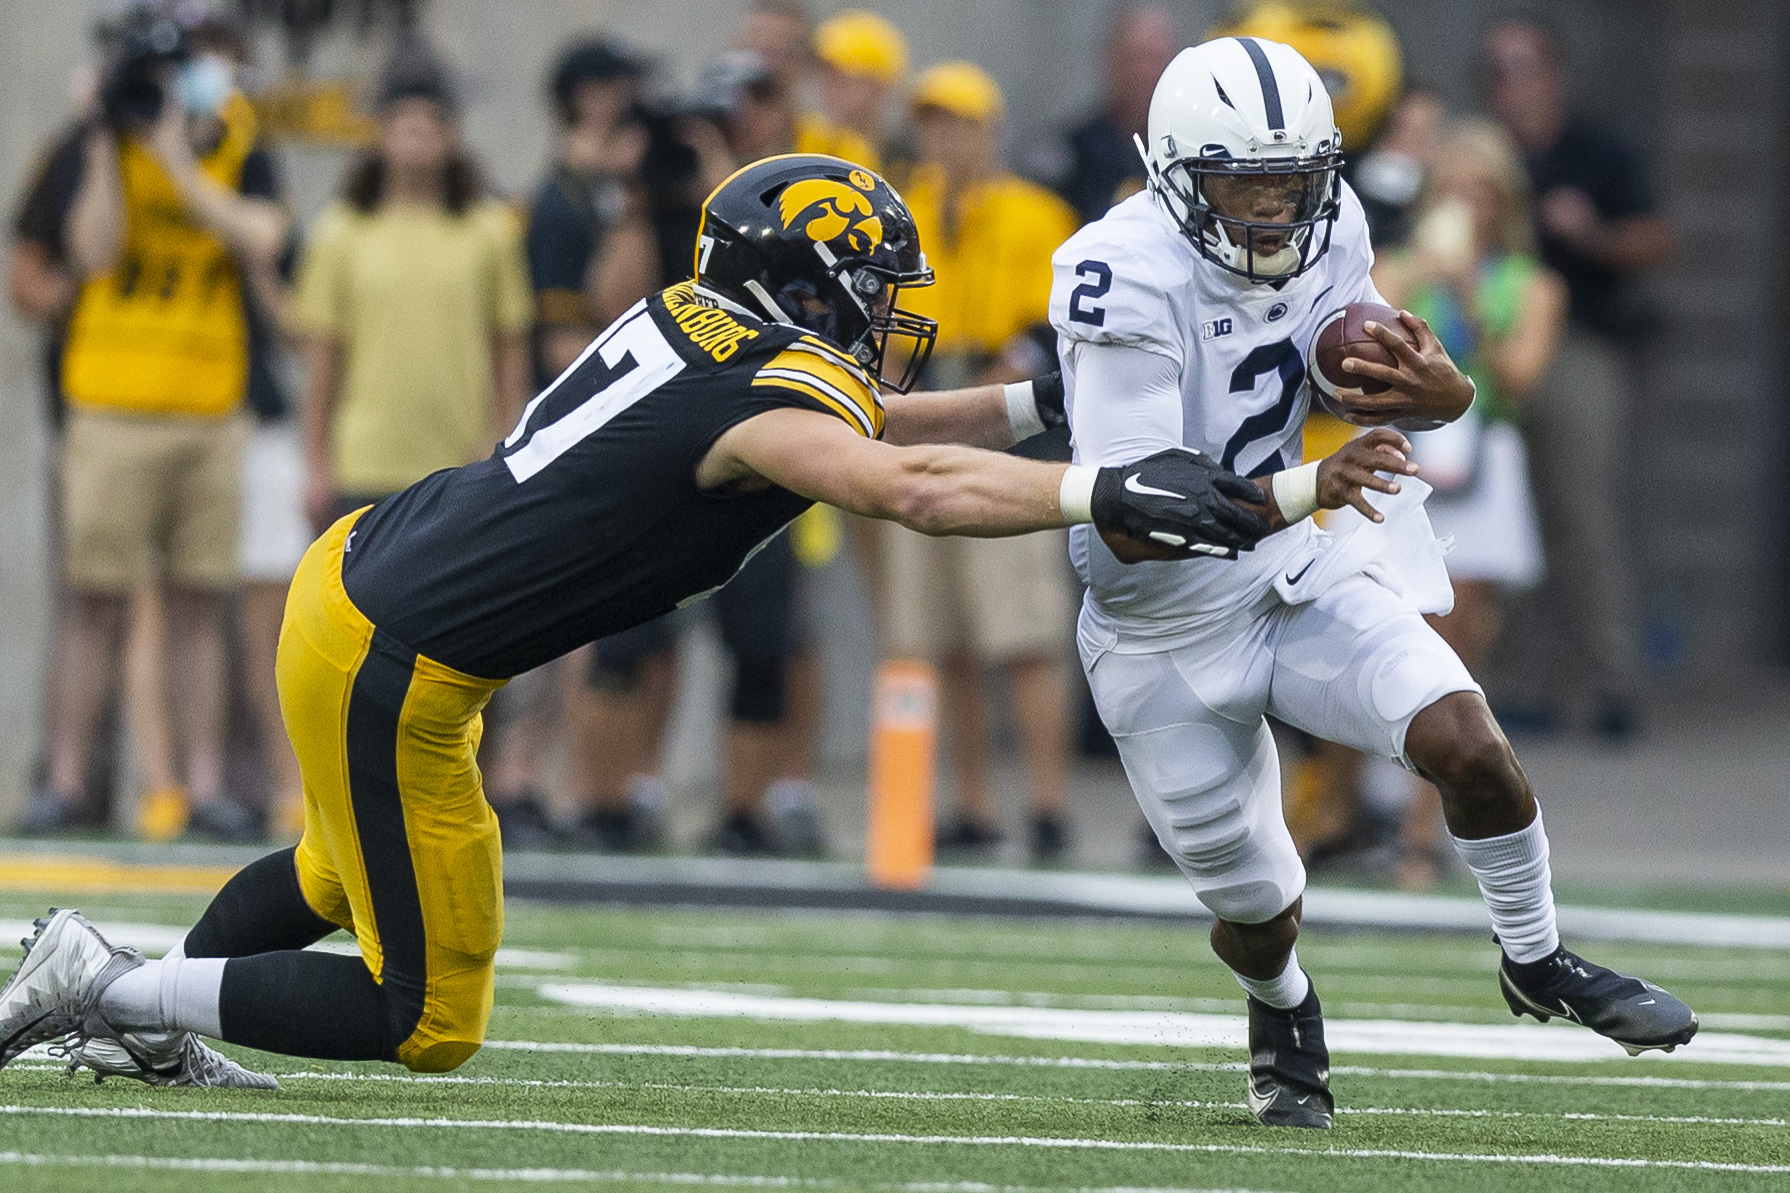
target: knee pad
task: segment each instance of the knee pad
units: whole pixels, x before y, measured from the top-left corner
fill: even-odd
[[[786,698],[785,687],[785,663],[780,659],[742,657],[737,659],[729,716],[736,721],[765,724],[779,721],[784,714]]]
[[[468,965],[432,975],[425,998],[422,1014],[413,1031],[395,1050],[398,1061],[414,1072],[439,1073],[454,1070],[478,1052],[485,1037],[492,1006],[494,966],[488,961],[481,965]]]
[[[479,1051],[482,1046],[482,1037],[478,1040],[447,1040],[437,1041],[416,1049],[407,1048],[400,1050],[400,1060],[411,1072],[437,1074],[450,1072],[459,1067]]]
[[[1248,924],[1264,923],[1277,917],[1303,893],[1304,871],[1301,863],[1296,870],[1270,877],[1254,878],[1235,876],[1219,885],[1195,889],[1200,902],[1220,918],[1235,923]],[[1297,881],[1289,881],[1295,874]]]

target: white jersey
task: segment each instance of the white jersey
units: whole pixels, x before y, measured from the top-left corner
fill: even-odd
[[[1071,236],[1054,254],[1050,322],[1058,335],[1076,463],[1097,466],[1120,465],[1173,445],[1199,449],[1240,474],[1259,477],[1298,465],[1309,398],[1305,382],[1305,351],[1323,316],[1356,301],[1381,301],[1368,275],[1373,259],[1362,207],[1345,184],[1329,250],[1310,270],[1278,287],[1249,282],[1204,259],[1145,190]],[[1280,574],[1296,572],[1316,555],[1319,532],[1309,520],[1271,536],[1235,561],[1205,558],[1122,565],[1088,525],[1072,527],[1071,556],[1088,590],[1088,613],[1127,636],[1172,637],[1261,596]],[[1150,362],[1115,348],[1148,352],[1167,361],[1163,391],[1149,397],[1132,390],[1100,392],[1078,385],[1077,374],[1090,375],[1100,354]],[[1179,409],[1175,411],[1174,379],[1178,373]]]

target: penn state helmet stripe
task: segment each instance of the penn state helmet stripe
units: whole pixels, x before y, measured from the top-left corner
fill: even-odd
[[[1256,39],[1251,37],[1237,37],[1237,41],[1242,45],[1252,61],[1262,88],[1267,123],[1271,130],[1281,130],[1285,128],[1283,109],[1277,81],[1267,56]]]

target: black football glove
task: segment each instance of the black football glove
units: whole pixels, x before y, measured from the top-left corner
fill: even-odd
[[[1039,418],[1047,429],[1067,426],[1064,383],[1060,371],[1053,370],[1032,379],[1033,396]]]
[[[1163,451],[1123,467],[1102,467],[1096,476],[1091,505],[1094,524],[1098,529],[1119,531],[1134,538],[1184,550],[1190,555],[1236,558],[1239,551],[1253,548],[1270,531],[1265,517],[1234,503],[1238,500],[1264,506],[1267,498],[1258,485],[1221,467],[1214,459],[1194,449],[1178,448]]]

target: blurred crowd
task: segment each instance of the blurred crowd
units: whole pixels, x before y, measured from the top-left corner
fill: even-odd
[[[412,32],[399,37],[368,98],[377,125],[325,211],[299,228],[243,81],[254,40],[231,11],[141,2],[107,23],[66,127],[21,186],[8,281],[15,310],[44,327],[44,381],[57,442],[53,505],[60,582],[42,764],[20,831],[51,836],[117,823],[116,801],[145,840],[293,838],[302,828],[302,791],[273,692],[284,588],[314,532],[436,470],[479,459],[600,330],[646,295],[689,276],[703,197],[744,163],[782,152],[828,152],[885,173],[908,200],[939,282],[910,301],[941,325],[928,388],[1023,379],[1055,365],[1046,315],[1053,248],[1145,182],[1136,148],[1156,78],[1180,48],[1210,33],[1248,33],[1295,45],[1330,85],[1355,187],[1370,215],[1384,296],[1426,318],[1479,387],[1470,417],[1417,439],[1438,535],[1452,535],[1456,610],[1436,624],[1472,668],[1492,655],[1506,598],[1551,574],[1593,697],[1594,729],[1616,739],[1633,732],[1638,627],[1612,483],[1630,397],[1628,352],[1645,319],[1633,279],[1674,250],[1636,148],[1573,110],[1570,67],[1558,32],[1530,18],[1498,20],[1477,47],[1479,112],[1451,112],[1435,90],[1405,72],[1394,31],[1372,11],[1344,3],[1248,3],[1216,30],[1183,30],[1166,7],[1113,8],[1095,110],[1009,162],[1005,95],[972,61],[912,62],[904,33],[885,16],[853,8],[817,22],[801,0],[758,0],[691,88],[675,89],[655,62],[611,36],[566,46],[543,82],[554,152],[528,196],[494,194],[460,125],[462,92],[450,67]],[[1103,734],[1069,656],[1077,595],[1060,533],[1005,540],[934,539],[813,509],[707,603],[602,641],[511,683],[492,702],[480,759],[509,846],[643,852],[665,847],[670,792],[661,772],[681,642],[696,619],[711,619],[731,665],[710,848],[733,855],[820,856],[830,845],[815,782],[823,715],[815,571],[846,555],[865,579],[886,658],[934,665],[954,801],[938,818],[944,857],[990,857],[1012,833],[1040,863],[1072,856],[1074,752],[1101,752]],[[1289,821],[1314,867],[1371,856],[1410,886],[1431,884],[1445,863],[1436,793],[1393,765],[1301,741],[1287,796]],[[1010,728],[1031,798],[1025,810],[998,806],[994,746]],[[1332,451],[1353,429],[1314,414],[1307,456]],[[1067,445],[1046,435],[1015,450],[1062,455]],[[1166,861],[1143,830],[1139,858]]]

